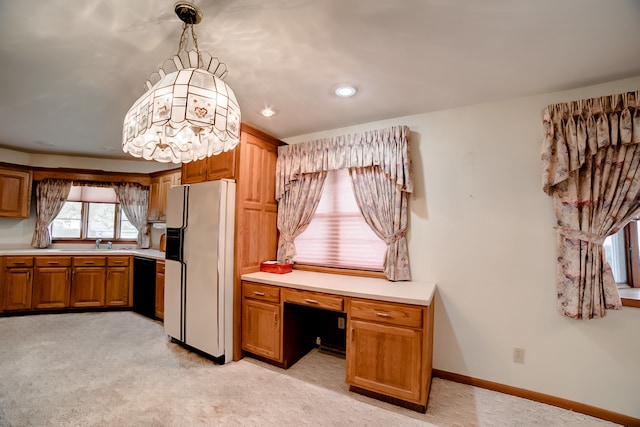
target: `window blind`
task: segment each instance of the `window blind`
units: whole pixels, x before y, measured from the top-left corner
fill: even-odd
[[[295,263],[332,267],[382,271],[386,248],[386,244],[378,238],[365,221],[358,207],[353,191],[350,177],[347,169],[329,171],[324,184],[323,193],[317,209],[307,229],[295,239],[296,251]]]
[[[72,186],[66,201],[81,202],[104,203],[116,203],[118,202],[115,190],[111,187],[76,186]]]

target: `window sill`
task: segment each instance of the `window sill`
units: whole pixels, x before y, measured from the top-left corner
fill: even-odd
[[[356,276],[387,279],[383,272],[365,270],[347,269],[331,267],[326,267],[302,264],[294,264],[293,268],[297,270],[325,273],[332,274],[338,274],[352,276]]]

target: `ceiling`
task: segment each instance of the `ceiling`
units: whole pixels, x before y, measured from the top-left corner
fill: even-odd
[[[479,0],[195,0],[205,18],[195,28],[199,46],[225,62],[230,72],[225,80],[234,90],[242,110],[242,121],[279,138],[283,138],[383,119],[572,88],[640,75],[640,0]],[[144,91],[143,84],[153,72],[176,52],[182,24],[173,12],[174,0],[0,0],[0,146],[24,151],[89,156],[131,158],[121,151],[122,121],[127,110]],[[340,99],[331,92],[339,83],[352,83],[360,91],[351,99]],[[267,119],[258,112],[270,105],[278,114]]]

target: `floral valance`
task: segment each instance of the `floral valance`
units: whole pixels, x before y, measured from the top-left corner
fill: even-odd
[[[550,195],[552,187],[566,180],[571,172],[578,170],[585,163],[586,157],[595,155],[598,150],[611,145],[640,143],[640,90],[625,93],[558,104],[549,105],[543,111],[544,140],[542,150],[543,190]]]
[[[379,165],[385,174],[403,191],[409,193],[413,191],[413,185],[410,173],[410,165],[408,145],[409,128],[405,126],[395,126],[389,128],[323,139],[297,144],[279,147],[276,171],[276,200],[280,200],[285,192],[289,189],[291,181],[295,181],[303,174],[354,167],[365,167]]]

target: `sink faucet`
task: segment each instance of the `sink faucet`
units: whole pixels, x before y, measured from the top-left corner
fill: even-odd
[[[101,239],[96,239],[95,246],[96,249],[100,249]]]

